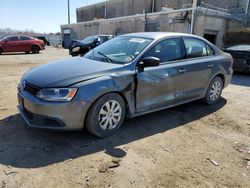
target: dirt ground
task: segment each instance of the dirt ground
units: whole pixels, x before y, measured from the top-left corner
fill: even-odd
[[[69,132],[60,132],[36,129],[26,127],[17,110],[16,87],[22,75],[31,68],[52,60],[70,57],[67,50],[49,47],[38,54],[28,54],[0,55],[0,62],[0,187],[115,187],[216,187],[221,188],[250,187],[250,75],[234,74],[231,85],[224,90],[222,98],[218,104],[211,106],[205,105],[199,101],[131,119],[127,119],[123,127],[114,135],[108,138],[100,139],[90,135],[87,131]]]

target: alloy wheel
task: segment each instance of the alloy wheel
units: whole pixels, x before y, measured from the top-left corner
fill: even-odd
[[[99,113],[99,119],[98,117],[99,126],[104,130],[110,129],[110,130],[115,128],[119,123],[122,116],[122,110],[121,106],[119,102],[115,100],[110,100],[106,102],[105,102],[101,108],[100,112]]]
[[[220,82],[219,81],[215,81],[212,86],[210,90],[210,95],[209,96],[212,101],[216,101],[220,95],[222,87]]]

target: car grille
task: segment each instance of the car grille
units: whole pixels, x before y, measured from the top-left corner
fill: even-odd
[[[29,83],[26,83],[24,89],[26,91],[34,95],[36,95],[36,94],[40,89],[40,88]]]
[[[28,118],[30,123],[37,126],[42,127],[64,127],[65,125],[61,120],[54,118],[52,118],[36,114],[33,113],[29,111],[24,107],[23,110],[23,112],[26,118]]]

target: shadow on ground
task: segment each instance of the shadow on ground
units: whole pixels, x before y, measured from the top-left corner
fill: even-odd
[[[232,79],[231,84],[236,85],[250,87],[250,74],[240,73],[236,72],[235,74],[234,72]]]
[[[223,97],[217,104],[209,106],[210,105],[205,105],[199,101],[194,102],[184,105],[138,117],[131,119],[127,119],[125,123],[119,131],[110,137],[102,139],[100,139],[90,135],[87,131],[69,132],[65,132],[51,131],[25,127],[25,124],[19,114],[14,115],[1,120],[0,121],[0,164],[24,168],[34,168],[41,167],[56,163],[62,162],[66,160],[73,159],[102,151],[109,155],[120,158],[125,156],[126,152],[119,147],[119,146],[145,138],[156,134],[165,132],[176,127],[183,126],[188,123],[194,121],[210,114],[220,109],[226,104],[226,100]]]

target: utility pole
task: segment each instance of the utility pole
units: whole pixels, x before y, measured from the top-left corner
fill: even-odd
[[[247,0],[246,11],[245,10],[245,15],[248,15],[249,7],[249,0]]]
[[[197,0],[193,0],[193,7],[191,20],[191,24],[190,33],[193,34],[194,24],[195,11],[197,7]]]
[[[70,5],[69,0],[68,1],[68,24],[70,24]]]
[[[155,12],[155,0],[152,0],[151,12],[153,12],[151,13]]]

